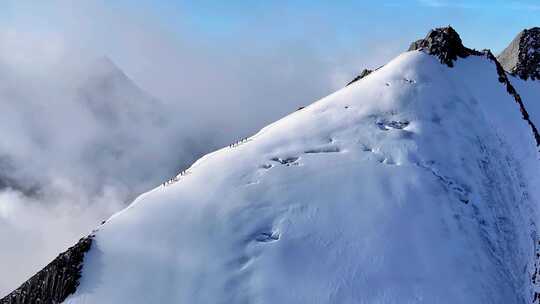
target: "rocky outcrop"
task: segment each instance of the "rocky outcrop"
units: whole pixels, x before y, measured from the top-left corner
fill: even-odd
[[[373,70],[365,69],[361,72],[361,73],[348,83],[347,84],[346,86],[348,86],[353,83],[367,76],[373,72]]]
[[[540,30],[539,26],[534,28],[528,29],[521,31],[505,50],[497,57],[504,69],[513,75],[521,78],[525,80],[529,79],[536,80],[540,79]]]
[[[57,304],[63,302],[67,297],[75,292],[79,284],[85,253],[89,251],[91,247],[93,235],[81,239],[77,244],[76,244],[60,255],[44,268],[15,290],[5,297],[0,300],[0,304]]]
[[[441,63],[448,65],[449,67],[453,67],[453,62],[459,58],[464,58],[473,55],[481,55],[482,53],[468,48],[463,45],[460,36],[451,26],[441,28],[437,28],[430,31],[425,38],[414,42],[409,47],[408,51],[420,50],[439,58]]]

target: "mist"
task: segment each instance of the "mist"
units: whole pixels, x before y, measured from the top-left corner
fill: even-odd
[[[37,32],[22,27],[23,19],[0,31],[0,174],[0,274],[0,296],[7,294],[81,237],[89,233],[112,214],[123,208],[138,195],[157,186],[204,154],[252,134],[265,125],[342,87],[364,67],[375,68],[399,52],[404,46],[376,43],[371,49],[330,50],[312,39],[304,39],[299,36],[266,39],[264,23],[258,25],[261,35],[255,29],[247,35],[216,39],[186,27],[172,33],[161,28],[150,18],[134,14],[113,15],[99,5],[72,5],[55,13],[59,27]],[[332,43],[332,33],[314,27],[311,32],[301,34],[308,37],[315,35]],[[90,22],[88,18],[101,20],[99,25]]]

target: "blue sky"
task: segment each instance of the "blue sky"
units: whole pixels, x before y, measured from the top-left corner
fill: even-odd
[[[321,41],[317,41],[319,34],[333,36],[338,43],[337,47],[346,47],[362,41],[386,37],[405,43],[425,33],[431,27],[450,24],[457,28],[467,44],[477,48],[491,48],[498,52],[520,29],[540,25],[540,2],[531,0],[508,1],[494,0],[459,1],[441,0],[337,1],[182,1],[166,0],[66,1],[6,0],[0,12],[4,24],[12,23],[29,27],[44,28],[60,28],[75,20],[69,20],[69,11],[75,8],[95,5],[119,15],[132,15],[158,25],[171,32],[187,31],[213,39],[248,39],[253,38],[271,43],[285,39],[297,39],[308,40],[315,45],[333,47]],[[100,23],[97,15],[94,22]]]
[[[173,30],[180,27],[188,27],[197,32],[219,38],[227,38],[233,36],[268,35],[269,41],[303,36],[315,41],[318,35],[312,30],[305,28],[313,28],[333,35],[338,38],[339,46],[353,45],[364,37],[368,39],[383,36],[394,38],[406,42],[417,36],[422,36],[429,28],[450,24],[458,29],[466,43],[477,48],[490,48],[496,51],[501,50],[516,33],[521,29],[540,25],[540,2],[535,0],[508,1],[494,0],[458,1],[433,0],[353,1],[174,1],[170,0],[140,1],[130,1],[124,0],[109,4],[121,10],[129,6],[140,13],[150,14],[165,27]]]

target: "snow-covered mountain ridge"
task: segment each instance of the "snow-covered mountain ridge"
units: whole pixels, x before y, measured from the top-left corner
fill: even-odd
[[[231,303],[530,303],[537,301],[539,288],[537,277],[539,177],[537,112],[529,111],[540,96],[539,83],[508,76],[492,53],[474,51],[464,47],[453,28],[432,30],[424,40],[414,43],[411,50],[333,94],[268,126],[252,137],[203,157],[168,183],[140,196],[127,208],[114,216],[65,254],[86,252],[83,262],[75,257],[72,263],[83,271],[67,274],[68,279],[82,275],[74,289],[42,288],[63,273],[54,261],[42,271],[56,275],[49,277],[38,274],[0,303]]]

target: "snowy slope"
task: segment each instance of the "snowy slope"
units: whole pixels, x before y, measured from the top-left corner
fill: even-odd
[[[534,172],[539,170],[534,139],[515,102],[498,79],[494,63],[481,55],[458,60],[453,69],[442,64],[435,58],[417,50],[404,54],[365,78],[267,127],[246,141],[203,157],[173,183],[159,187],[139,197],[131,206],[114,216],[96,232],[92,249],[87,253],[80,288],[64,303],[442,303],[526,303],[532,296],[531,276],[534,266],[534,247],[536,235],[534,202],[539,195],[533,184]]]

